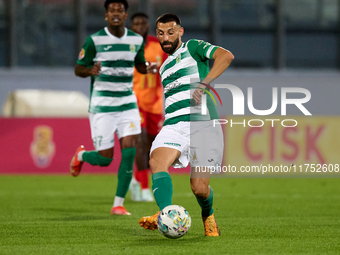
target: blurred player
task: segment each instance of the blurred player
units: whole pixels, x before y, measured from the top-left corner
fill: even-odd
[[[116,131],[121,147],[122,157],[118,173],[118,185],[111,214],[131,215],[123,206],[124,199],[129,187],[133,171],[133,164],[136,152],[135,146],[140,132],[140,118],[136,98],[132,90],[133,70],[134,65],[137,71],[145,74],[158,67],[145,62],[143,37],[127,29],[124,25],[128,15],[128,4],[126,0],[106,0],[104,5],[106,10],[105,16],[108,23],[107,27],[88,37],[80,53],[75,70],[75,74],[80,77],[91,77],[91,94],[89,112],[92,139],[95,149],[94,151],[86,151],[82,145],[77,149],[70,165],[70,171],[73,176],[79,176],[84,161],[92,165],[109,166],[113,159],[114,134]]]
[[[163,112],[163,90],[159,74],[157,69],[157,74],[141,74],[135,70],[133,82],[134,84],[133,89],[136,95],[141,119],[141,125],[142,131],[137,144],[136,159],[137,170],[135,173],[135,179],[132,179],[130,187],[132,201],[155,201],[149,187],[148,173],[149,171],[149,156],[151,145],[156,136],[162,127],[164,119]],[[131,18],[132,23],[131,30],[143,36],[145,44],[145,60],[156,63],[159,68],[167,57],[167,54],[162,49],[157,38],[148,34],[149,27],[148,16],[144,13],[136,13]]]
[[[186,167],[189,161],[192,168],[190,182],[192,190],[202,210],[202,216],[206,236],[219,236],[220,232],[213,213],[213,190],[209,185],[210,173],[201,175],[193,175],[197,166],[200,171],[200,166],[212,167],[218,165],[222,162],[223,150],[223,135],[221,127],[213,128],[212,119],[219,119],[214,103],[208,102],[211,97],[206,97],[209,115],[198,115],[197,108],[202,105],[201,99],[204,92],[202,89],[208,90],[210,83],[223,73],[230,64],[234,58],[233,54],[222,48],[203,41],[192,39],[184,43],[180,40],[185,30],[181,27],[180,18],[173,14],[163,14],[157,20],[157,36],[163,49],[169,56],[159,70],[165,95],[165,120],[162,129],[153,142],[151,150],[150,166],[152,171],[153,193],[160,210],[172,204],[173,185],[167,169],[172,165],[176,167]],[[138,223],[146,229],[154,230],[157,226],[157,219],[159,212],[154,215],[141,218]],[[198,81],[196,88],[191,97],[191,90],[193,80]],[[214,64],[209,72],[208,59],[214,59]],[[192,146],[194,142],[199,142],[199,146]]]

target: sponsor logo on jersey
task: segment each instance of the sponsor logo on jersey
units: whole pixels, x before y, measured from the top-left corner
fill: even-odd
[[[30,146],[30,154],[32,158],[35,165],[40,168],[45,168],[49,166],[54,156],[55,152],[55,145],[53,141],[53,131],[51,127],[42,125],[43,126],[39,126],[35,127],[33,134],[33,140]]]
[[[136,128],[136,127],[133,123],[132,121],[129,127],[129,128],[133,129],[131,128]]]
[[[130,50],[131,52],[135,52],[136,50],[136,48],[134,44],[130,44]]]
[[[104,47],[105,52],[106,51],[108,50],[113,47],[110,45],[106,47]]]
[[[177,143],[165,142],[163,143],[167,145],[168,145],[181,147],[181,145]]]
[[[165,86],[164,89],[164,93],[166,93],[170,91],[170,90],[180,86],[183,84],[177,81],[174,82],[170,83]]]
[[[83,59],[85,55],[85,51],[86,50],[82,49],[81,50],[78,57],[79,60]]]
[[[203,49],[205,49],[207,47],[211,46],[211,44],[207,42],[205,42],[204,45]]]
[[[193,161],[197,160],[197,156],[195,152],[193,156]]]

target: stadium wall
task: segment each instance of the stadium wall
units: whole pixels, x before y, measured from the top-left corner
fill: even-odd
[[[84,145],[86,149],[93,150],[92,142],[90,132],[89,122],[87,118],[0,118],[0,154],[0,174],[69,174],[69,165],[72,157],[76,149],[79,145]],[[109,167],[101,167],[84,164],[82,171],[85,174],[108,174],[117,173],[121,158],[120,147],[119,142],[117,137],[115,137],[115,142],[114,159]],[[170,169],[175,173],[188,173],[189,169]]]
[[[305,105],[313,115],[340,115],[340,103],[337,96],[340,95],[340,72],[335,70],[292,70],[276,71],[268,69],[249,70],[241,69],[229,69],[216,80],[216,84],[232,84],[238,86],[246,96],[248,87],[252,87],[254,95],[254,106],[258,109],[269,109],[272,102],[271,92],[273,87],[277,87],[279,91],[283,87],[300,87],[308,89],[311,93],[312,99]],[[0,106],[2,106],[10,92],[17,89],[40,89],[49,90],[78,91],[82,92],[89,97],[90,93],[90,79],[82,79],[74,75],[73,69],[29,68],[0,69]],[[220,95],[224,106],[218,105],[218,113],[222,116],[227,116],[232,114],[232,100],[230,92],[226,90],[218,89]],[[295,107],[288,108],[287,114],[294,115],[298,115],[302,113]],[[280,114],[280,106],[279,104],[277,110],[274,114]],[[250,111],[246,108],[245,114],[250,115]]]
[[[223,117],[229,122],[222,125],[225,135],[224,165],[231,165],[236,167],[269,164],[275,165],[306,164],[339,164],[340,138],[339,132],[340,128],[340,117],[336,116],[320,117],[303,117],[289,116],[284,119],[295,119],[299,125],[295,127],[283,127],[280,121],[276,121],[274,127],[265,118],[261,118],[265,124],[261,127],[250,127],[249,123],[253,126],[262,125],[259,120],[250,122],[250,118],[236,117]],[[77,146],[83,144],[88,151],[93,149],[90,133],[88,118],[0,118],[0,174],[69,174],[69,164]],[[85,163],[82,172],[86,174],[108,174],[117,173],[121,158],[119,142],[115,136],[115,145],[114,160],[109,167],[95,167]],[[171,173],[189,173],[189,168],[183,169],[171,169]],[[275,116],[270,119],[283,119],[279,116]],[[285,125],[291,125],[295,123],[284,122]]]

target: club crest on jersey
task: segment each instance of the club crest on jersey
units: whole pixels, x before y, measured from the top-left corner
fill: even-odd
[[[130,44],[130,50],[131,52],[135,52],[136,50],[136,48],[134,44]]]
[[[85,54],[85,50],[83,49],[82,49],[79,54],[78,59],[80,60],[84,58]]]
[[[176,64],[178,64],[181,60],[181,54],[179,54],[176,59]]]

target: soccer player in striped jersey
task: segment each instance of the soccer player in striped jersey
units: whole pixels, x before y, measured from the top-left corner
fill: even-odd
[[[136,97],[133,91],[133,77],[134,67],[140,72],[145,74],[158,67],[145,62],[144,55],[144,44],[143,37],[124,27],[127,16],[128,2],[124,0],[106,0],[104,4],[106,11],[105,15],[108,23],[107,27],[88,37],[79,55],[75,70],[75,74],[80,77],[91,77],[91,91],[89,111],[91,134],[95,150],[86,152],[83,146],[78,147],[70,165],[70,171],[73,176],[79,176],[84,161],[92,165],[109,166],[113,159],[114,133],[117,132],[121,148],[122,157],[118,173],[118,181],[116,194],[110,214],[130,215],[123,205],[124,199],[129,187],[133,172],[133,164],[136,152],[136,145],[141,129]]]
[[[157,74],[142,74],[136,71],[135,70],[133,82],[134,84],[133,89],[136,95],[141,119],[141,125],[142,131],[136,149],[136,161],[137,171],[135,171],[135,178],[133,178],[130,185],[131,197],[132,201],[154,201],[153,195],[149,189],[148,172],[150,171],[148,162],[151,145],[156,136],[159,132],[164,122],[163,106],[164,102],[163,97],[163,90],[159,74],[157,69]],[[156,63],[159,68],[167,57],[167,55],[162,49],[157,38],[157,37],[148,34],[149,30],[149,25],[148,16],[144,13],[135,13],[131,18],[131,30],[143,36],[145,44],[145,60]]]
[[[209,101],[210,97],[206,97],[207,101],[208,115],[202,115],[198,114],[202,102],[203,89],[207,90],[210,83],[223,73],[230,64],[234,58],[232,53],[222,48],[203,41],[192,39],[184,43],[181,39],[184,32],[178,15],[168,13],[160,16],[157,20],[157,36],[163,49],[169,56],[159,70],[165,95],[165,120],[162,129],[153,142],[151,149],[151,154],[149,163],[152,171],[153,189],[154,196],[160,210],[172,204],[173,185],[168,169],[171,165],[175,167],[186,167],[189,161],[192,168],[190,182],[192,190],[202,210],[202,216],[206,236],[219,236],[220,232],[213,213],[213,190],[209,185],[210,173],[194,174],[198,170],[204,172],[201,167],[214,167],[221,164],[223,153],[223,134],[220,126],[213,128],[213,119],[219,119],[215,106]],[[154,215],[140,218],[139,224],[146,229],[157,229],[157,219],[159,212]],[[209,72],[208,59],[214,59],[214,64]],[[191,94],[193,81],[197,82],[197,86]]]

